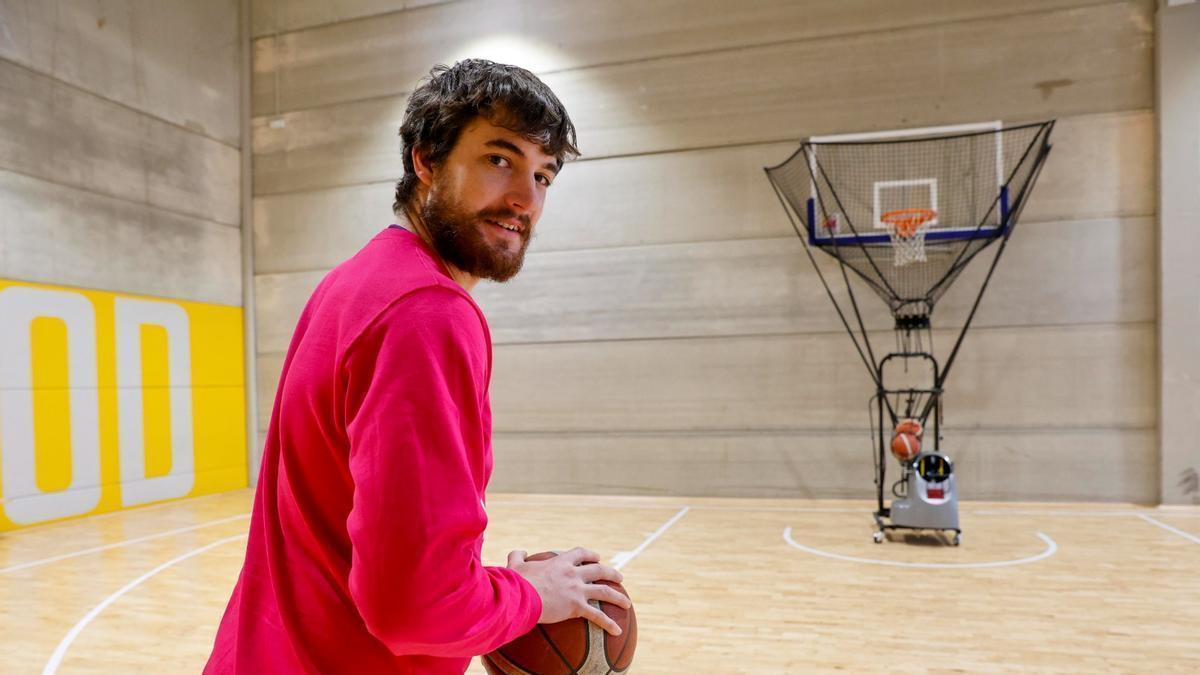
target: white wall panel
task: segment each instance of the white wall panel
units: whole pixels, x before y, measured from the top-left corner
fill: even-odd
[[[525,0],[480,0],[446,3],[416,11],[391,12],[368,20],[340,21],[360,14],[412,6],[410,1],[321,2],[276,2],[285,25],[337,21],[314,29],[255,40],[254,114],[261,115],[409,92],[432,65],[472,57],[514,63],[540,74],[607,64],[854,34],[874,34],[884,40],[887,32],[927,25],[963,24],[1013,15],[1102,4],[1103,0],[1016,0],[1000,3],[983,0],[907,0],[807,0],[803,2],[696,0],[606,0],[557,0],[552,3],[532,3]],[[287,15],[321,7],[323,17],[288,21]],[[1142,12],[1149,4],[1140,0],[1126,4]],[[272,11],[268,3],[259,3],[261,15]]]
[[[866,429],[867,401],[875,389],[846,334],[824,334],[509,345],[496,346],[491,391],[496,431],[589,433],[686,431],[693,432],[831,430]],[[1147,429],[1156,424],[1154,324],[979,329],[969,333],[946,384],[947,424],[959,428],[1006,429]],[[260,416],[268,418],[283,354],[259,354]],[[954,336],[945,330],[935,333],[936,352],[944,359]]]
[[[875,33],[844,36],[558,72],[543,77],[564,102],[578,128],[582,152],[590,158],[777,141],[827,133],[955,123],[985,119],[1017,121],[1067,115],[1145,109],[1152,105],[1152,27],[1143,6],[1120,3],[1077,9]],[[406,98],[398,95],[281,115],[282,128],[272,128],[265,116],[254,120],[255,193],[264,194],[392,179],[399,175],[397,134]],[[939,49],[912,49],[918,43],[937,44]]]
[[[57,0],[50,2],[0,0],[0,56],[92,93],[123,104],[236,147],[240,145],[238,0],[206,0],[202,2],[163,2],[156,0]]]
[[[1185,4],[1163,8],[1159,18],[1161,41],[1158,66],[1160,116],[1161,238],[1160,294],[1161,450],[1162,454],[1161,497],[1166,504],[1200,504],[1200,444],[1195,443],[1197,414],[1200,410],[1200,302],[1200,268],[1197,264],[1200,242],[1200,102],[1200,4]]]
[[[255,277],[256,344],[258,353],[286,351],[300,314],[316,286],[327,272],[319,271],[281,275],[263,275]]]
[[[251,4],[252,35],[257,36],[299,29],[306,27],[372,17],[382,14],[444,2],[449,0],[338,0],[334,3],[327,0],[249,0]]]
[[[687,434],[536,434],[498,433],[495,439],[496,464],[490,488],[492,492],[718,496],[723,497],[835,498],[873,500],[875,496],[872,473],[873,441],[866,432],[783,432]],[[1154,502],[1157,456],[1153,430],[970,430],[949,428],[943,449],[955,462],[959,495],[962,500],[1099,501]],[[897,477],[900,467],[889,459],[889,477]],[[864,528],[870,523],[870,508],[863,508]]]
[[[497,431],[703,431],[865,428],[867,399],[874,392],[869,377],[845,334],[830,334],[512,345],[496,347],[492,391]],[[991,428],[1150,428],[1156,423],[1153,323],[1068,327],[979,329],[969,334],[947,381],[946,405],[948,425]],[[950,346],[951,335],[941,330],[934,335],[939,354]]]
[[[780,162],[796,150],[797,143],[789,142],[571,162],[551,188],[530,252],[795,236],[761,168]],[[1066,117],[1059,120],[1052,138],[1054,148],[1021,221],[1025,223],[1147,215],[1155,212],[1154,116],[1152,111]],[[339,188],[255,197],[256,268],[259,273],[328,269],[353,254],[374,233],[392,221],[393,180]]]
[[[473,293],[486,315],[496,344],[841,331],[842,325],[798,238],[790,238],[698,243],[530,254],[521,273],[507,284],[481,283]],[[1022,224],[1010,240],[974,321],[975,326],[1037,325],[1142,322],[1154,319],[1154,269],[1145,262],[1154,258],[1154,221],[1148,218]],[[259,351],[284,351],[301,310],[325,270],[256,276]],[[999,245],[994,245],[972,262],[935,309],[933,326],[947,328],[963,324]],[[893,322],[882,300],[852,275],[856,296],[869,329],[889,329]],[[848,297],[834,258],[814,250],[826,279],[845,311],[849,311]]]
[[[520,275],[506,284],[482,283],[473,293],[489,318],[494,340],[499,343],[836,331],[842,327],[799,238],[786,238],[560,252],[531,255]],[[975,320],[979,326],[1092,323],[1145,321],[1153,319],[1154,277],[1147,260],[1153,260],[1154,219],[1131,219],[1019,225],[1002,257]],[[975,259],[934,309],[934,326],[949,328],[965,321],[998,247],[994,245]],[[894,324],[881,299],[852,276],[868,328],[889,328]],[[850,311],[844,284],[833,257],[816,251],[823,273],[845,311]]]
[[[240,223],[240,163],[238,149],[85,92],[0,59],[0,168],[212,221],[234,225]]]
[[[230,305],[242,305],[240,233],[236,227],[209,222],[0,170],[0,278],[40,282]]]
[[[336,191],[328,190],[254,198],[254,225],[255,271],[260,274],[278,272],[329,269],[353,255],[375,235],[395,220],[392,209],[394,185],[390,182],[342,188]]]
[[[518,62],[539,72],[569,107],[585,154],[556,180],[523,273],[507,285],[482,284],[475,292],[494,330],[497,491],[871,497],[865,404],[873,388],[761,170],[786,158],[802,136],[1001,119],[1009,124],[1057,117],[1055,147],[947,383],[947,449],[958,463],[961,490],[967,499],[1154,500],[1158,478],[1156,340],[1156,203],[1153,2],[1084,0],[1041,2],[842,1],[718,3],[712,0],[529,3],[522,0],[461,0],[412,9],[412,1],[255,1],[255,226],[260,418],[268,418],[282,357],[300,310],[320,278],[391,221],[392,182],[402,173],[397,132],[409,90],[433,63],[473,55]],[[946,328],[962,322],[991,255],[978,259],[938,305],[933,325]],[[891,343],[890,321],[873,295],[863,291],[863,304],[880,349]],[[934,342],[943,358],[953,335],[940,329]]]

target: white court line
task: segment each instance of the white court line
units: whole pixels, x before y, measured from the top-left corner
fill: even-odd
[[[58,645],[43,670],[43,675],[51,675],[56,672],[66,654],[67,650],[83,629],[105,609],[122,596],[162,571],[178,563],[207,551],[217,546],[237,540],[244,539],[248,536],[244,534],[224,538],[174,558],[158,566],[137,578],[106,598],[82,618],[67,634]]]
[[[791,507],[753,506],[709,505],[689,505],[687,509],[721,511],[811,513],[871,513],[871,507]],[[553,507],[598,508],[641,510],[665,510],[681,508],[678,504],[624,504],[608,502],[589,503],[585,501],[577,501],[572,503],[546,502],[514,502],[508,503],[490,502],[487,507],[500,506],[508,506],[517,508],[530,506]]]
[[[240,519],[250,517],[249,512],[192,526],[175,529],[119,542],[27,562],[14,565],[0,569],[0,574],[8,573],[39,566],[67,559],[84,556],[103,551],[170,536],[176,534],[202,529]]]
[[[1142,515],[1139,511],[1089,511],[1020,509],[981,509],[977,511],[966,509],[961,512],[965,514],[980,516],[993,516],[1024,515],[1054,517],[1134,517]]]
[[[949,569],[984,568],[1004,567],[1032,563],[1054,555],[1058,549],[1057,545],[1050,537],[1040,532],[1035,534],[1046,543],[1047,547],[1044,551],[1036,555],[1019,559],[973,563],[923,563],[873,559],[849,556],[823,551],[800,544],[791,537],[792,529],[789,527],[784,530],[783,537],[786,543],[798,549],[815,555],[849,562],[900,567]]]
[[[1200,537],[1191,534],[1159,521],[1146,515],[1139,515],[1144,520],[1163,529],[1178,535],[1193,542],[1193,543],[1200,544]]]
[[[638,546],[637,548],[632,551],[616,553],[613,557],[613,567],[618,571],[635,558],[653,542],[663,534],[689,511],[690,507],[683,507],[682,509]]]
[[[870,514],[872,507],[861,507],[857,508],[849,507],[771,507],[708,505],[697,505],[692,508],[699,510],[729,511],[740,512],[775,512],[798,513],[845,513]]]
[[[978,516],[1009,516],[1016,515],[1058,517],[1138,517],[1142,515],[1140,511],[1099,511],[1016,509],[983,508],[975,510],[960,503],[960,511],[963,515]],[[813,513],[865,513],[869,515],[874,509],[874,505],[858,507],[832,507],[725,505],[712,504],[694,504],[687,507],[694,510],[746,512]],[[528,506],[584,508],[663,510],[679,508],[676,504],[625,504],[609,502],[590,502],[580,500],[571,502],[536,501],[514,502],[490,502],[488,506],[520,508]],[[1200,517],[1200,513],[1185,512],[1173,515]]]
[[[678,504],[624,504],[609,502],[596,502],[592,503],[580,500],[559,502],[551,501],[523,501],[519,502],[489,501],[486,508],[490,509],[500,507],[522,508],[532,506],[540,507],[569,508],[594,508],[667,510],[679,508]]]

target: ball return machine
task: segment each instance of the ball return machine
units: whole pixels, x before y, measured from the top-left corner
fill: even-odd
[[[787,161],[764,170],[876,388],[870,400],[876,499],[874,542],[881,543],[890,530],[921,530],[951,533],[954,546],[961,542],[954,463],[942,449],[944,385],[990,281],[1051,148],[1049,141],[1054,121],[1005,127],[1000,122],[808,138]],[[973,301],[953,308],[950,315],[961,323],[943,366],[934,353],[931,317],[938,302],[967,266],[986,251],[994,252]],[[869,333],[887,329],[880,314],[865,315],[854,292],[865,284],[887,305],[895,346],[888,352],[876,350]],[[886,504],[888,449],[899,464],[899,477],[890,487],[891,505]],[[845,289],[832,287],[827,277],[841,276]]]

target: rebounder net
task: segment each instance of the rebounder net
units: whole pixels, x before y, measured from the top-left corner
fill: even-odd
[[[937,301],[970,260],[991,244],[1009,235],[1046,152],[1052,122],[947,135],[918,133],[884,140],[848,140],[844,137],[810,138],[784,163],[766,170],[770,179],[804,227],[798,231],[807,246],[819,248],[855,272],[888,304],[896,318],[928,317]]]

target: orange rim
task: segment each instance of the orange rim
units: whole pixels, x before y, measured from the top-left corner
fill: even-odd
[[[914,208],[892,211],[882,214],[880,220],[892,226],[899,237],[912,237],[921,225],[935,218],[936,214],[934,209]]]

